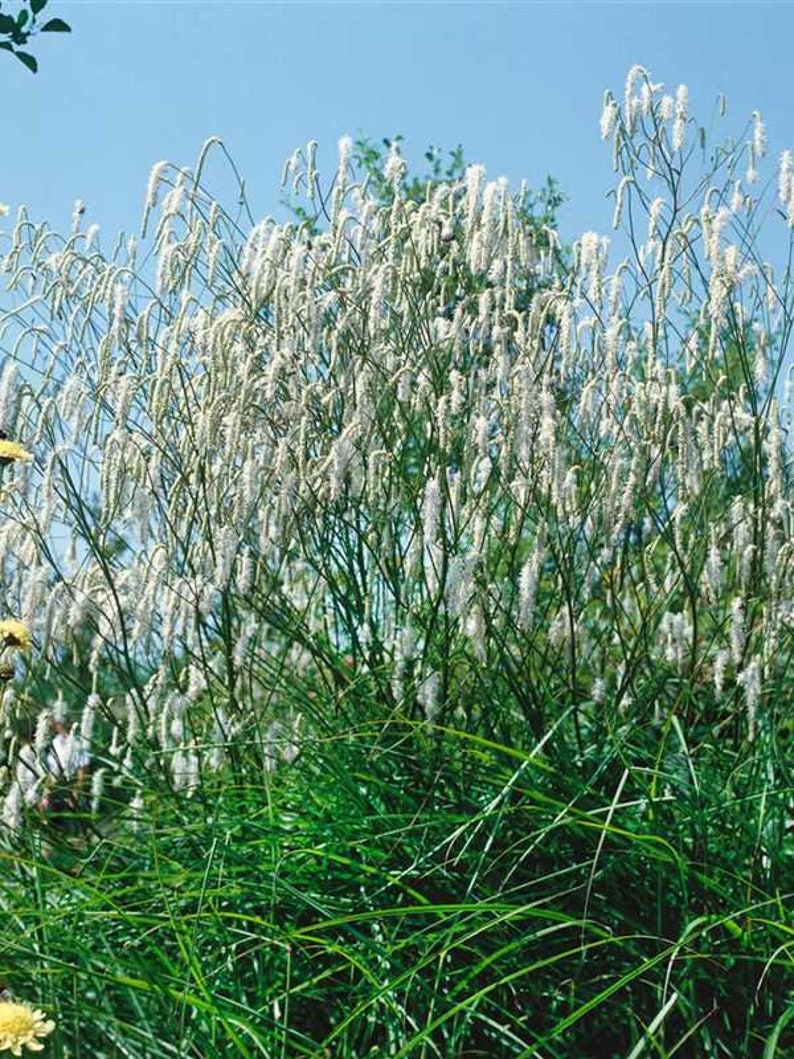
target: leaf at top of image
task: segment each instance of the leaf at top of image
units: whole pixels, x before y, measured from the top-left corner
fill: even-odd
[[[50,20],[41,27],[41,32],[71,32],[71,27],[63,20],[59,18],[55,18]]]

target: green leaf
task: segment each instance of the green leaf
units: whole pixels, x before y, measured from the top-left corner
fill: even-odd
[[[775,1056],[780,1054],[777,1047],[783,1031],[788,1023],[794,1019],[794,1007],[788,1007],[777,1021],[769,1038],[766,1043],[763,1055],[763,1059],[774,1059]]]
[[[0,34],[9,35],[16,31],[16,24],[14,20],[11,16],[0,14]]]
[[[41,27],[41,32],[71,32],[71,27],[66,22],[59,18],[55,18],[50,20]]]
[[[28,53],[20,51],[13,52],[16,56],[31,72],[36,73],[38,68],[38,63],[34,56],[33,56]]]
[[[30,0],[30,6],[34,16],[36,16],[43,10],[47,3],[47,0]]]
[[[21,29],[27,22],[29,17],[29,12],[24,8],[19,11],[16,21],[17,26]]]

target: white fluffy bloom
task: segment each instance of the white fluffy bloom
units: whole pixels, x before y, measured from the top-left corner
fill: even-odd
[[[384,164],[383,175],[387,182],[393,187],[397,187],[406,171],[407,166],[400,152],[398,143],[392,142],[389,148],[387,156]]]
[[[36,787],[41,777],[41,771],[35,749],[29,744],[25,744],[19,749],[15,774],[16,782],[22,792],[23,796],[32,789]]]
[[[755,739],[757,732],[757,711],[760,700],[762,687],[761,682],[761,671],[759,659],[755,658],[737,675],[737,683],[743,687],[748,721],[748,738],[751,742]]]
[[[657,237],[659,219],[665,204],[665,200],[661,197],[657,197],[651,203],[648,212],[649,223],[648,236],[648,240],[653,240]]]
[[[730,643],[731,658],[734,664],[738,666],[741,662],[746,640],[744,620],[744,604],[742,598],[738,597],[732,601],[731,612]]]
[[[346,134],[339,138],[338,143],[338,167],[340,175],[345,176],[350,163],[353,146],[353,141],[351,136]]]
[[[531,624],[535,606],[536,594],[544,558],[543,548],[537,545],[522,568],[519,580],[519,622],[522,628],[528,628]]]
[[[425,541],[429,542],[435,539],[439,525],[441,506],[441,494],[438,480],[435,476],[427,480],[425,485],[422,509],[422,530]]]
[[[792,161],[792,153],[788,150],[784,150],[781,155],[778,172],[778,197],[781,204],[785,209],[789,226],[794,227],[794,165]]]
[[[154,165],[150,173],[146,196],[146,206],[150,209],[154,207],[157,203],[158,192],[160,184],[169,166],[168,161],[162,160]]]
[[[20,829],[23,824],[23,807],[24,801],[22,789],[17,782],[13,782],[7,792],[3,803],[2,816],[2,822],[8,828],[15,831]]]
[[[104,785],[107,772],[106,768],[99,768],[94,773],[91,780],[91,811],[92,815],[96,815],[100,808],[104,791]]]
[[[69,732],[60,731],[54,736],[49,751],[45,757],[45,763],[47,772],[58,779],[67,781],[73,779],[79,771],[86,768],[90,765],[91,757],[89,750],[77,731],[74,729]]]
[[[784,205],[788,205],[792,194],[792,188],[793,184],[792,175],[792,155],[790,150],[784,150],[781,155],[779,164],[778,175],[778,193],[779,201]]]
[[[765,126],[760,112],[756,111],[753,114],[754,125],[753,132],[752,148],[755,158],[762,158],[766,152],[767,139]]]
[[[727,665],[730,660],[730,652],[723,649],[718,652],[715,658],[713,675],[715,692],[716,697],[719,699],[722,695],[724,688],[725,673]]]
[[[433,672],[426,677],[421,684],[418,693],[418,699],[423,708],[426,719],[432,723],[437,719],[441,705],[439,701],[441,686],[441,680],[439,672]]]
[[[636,82],[641,78],[647,78],[647,71],[640,64],[635,64],[629,69],[624,88],[624,98],[623,105],[624,119],[631,129],[633,125],[635,112],[635,98],[634,93]]]
[[[618,105],[612,97],[611,93],[607,93],[600,121],[600,130],[602,139],[608,139],[614,130],[618,114]]]
[[[675,109],[675,116],[672,134],[672,145],[674,151],[682,150],[685,144],[686,124],[688,113],[689,94],[687,86],[682,84],[678,86],[676,94]]]

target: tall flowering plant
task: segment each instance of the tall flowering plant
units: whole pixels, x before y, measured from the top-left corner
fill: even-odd
[[[178,789],[196,790],[207,773],[250,751],[266,766],[298,745],[301,726],[321,727],[340,711],[355,711],[355,688],[365,686],[387,715],[558,748],[582,761],[599,754],[603,737],[676,722],[685,739],[725,738],[740,749],[775,736],[792,629],[791,484],[780,390],[793,311],[791,289],[759,255],[765,131],[759,114],[752,117],[746,142],[705,149],[697,143],[685,86],[669,94],[635,66],[620,98],[607,94],[601,127],[616,164],[614,242],[627,256],[610,267],[610,236],[587,231],[565,255],[553,225],[534,221],[524,198],[478,165],[409,197],[398,143],[386,156],[376,189],[355,170],[351,140],[340,141],[337,173],[324,191],[313,144],[290,159],[284,175],[307,195],[303,220],[286,224],[267,218],[242,229],[204,187],[211,142],[192,171],[160,163],[150,177],[142,235],[155,254],[152,268],[134,238],[107,256],[78,212],[72,234],[60,237],[21,213],[2,260],[9,291],[22,302],[0,318],[8,354],[0,378],[0,413],[7,424],[23,423],[47,456],[8,499],[11,515],[0,529],[0,574],[6,595],[35,626],[43,667],[80,663],[90,724],[104,772],[132,779],[157,772]],[[794,204],[791,155],[782,156],[771,228],[789,248]]]

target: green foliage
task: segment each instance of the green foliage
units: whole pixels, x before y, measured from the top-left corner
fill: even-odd
[[[37,59],[24,49],[30,39],[41,33],[71,33],[71,27],[61,18],[52,18],[40,25],[39,16],[47,5],[48,0],[23,0],[16,14],[12,15],[0,11],[0,48],[10,52],[32,72],[36,73],[38,69]]]
[[[379,143],[369,137],[360,137],[354,142],[352,158],[354,163],[379,201],[384,204],[390,204],[396,195],[419,204],[443,184],[456,183],[464,178],[468,163],[465,158],[463,146],[459,145],[445,153],[442,148],[430,145],[422,157],[429,167],[421,174],[413,173],[406,167],[401,174],[396,187],[385,175],[384,170],[389,153],[394,150],[400,151],[405,138],[401,133],[391,138],[385,137]],[[536,227],[557,225],[557,212],[566,199],[554,178],[548,177],[544,187],[527,195],[522,204],[525,217]]]
[[[783,796],[726,747],[687,748],[674,731],[647,726],[584,766],[552,767],[545,754],[502,746],[450,729],[441,731],[380,716],[361,702],[358,727],[307,743],[294,765],[257,775],[251,766],[242,785],[229,774],[210,777],[194,799],[181,800],[153,781],[134,827],[104,824],[89,843],[47,825],[7,846],[0,895],[0,973],[20,996],[38,990],[60,1025],[52,1056],[293,1056],[554,1056],[560,1059],[623,1059],[644,1046],[660,1057],[785,1056],[786,986],[793,968],[781,897],[785,861],[769,829],[780,816]],[[772,876],[761,862],[773,858]]]
[[[421,173],[414,172],[405,164],[396,181],[388,179],[385,170],[388,157],[393,152],[400,155],[405,138],[401,133],[391,138],[385,137],[379,142],[371,138],[361,136],[354,141],[351,158],[357,175],[363,186],[381,206],[389,206],[396,197],[418,205],[428,200],[439,187],[460,183],[464,178],[468,165],[462,144],[446,152],[441,148],[431,144],[422,156],[428,167]],[[537,234],[546,229],[557,230],[557,211],[566,198],[555,179],[549,176],[544,187],[538,190],[524,189],[518,207],[519,215],[528,228]],[[323,220],[327,218],[326,202],[322,201],[319,208],[312,211],[293,196],[286,196],[283,202],[299,222],[306,225],[316,234],[321,230]],[[470,276],[466,282],[464,294],[480,294],[486,287],[485,278]],[[541,248],[545,244],[539,239],[537,246]],[[560,264],[566,255],[560,254]]]
[[[442,148],[430,145],[422,156],[428,167],[422,174],[414,173],[406,166],[400,175],[396,185],[386,177],[384,170],[388,156],[393,151],[400,153],[405,139],[401,133],[391,138],[385,137],[379,143],[369,137],[360,137],[354,142],[352,157],[354,164],[380,202],[389,205],[396,195],[419,204],[443,184],[456,183],[464,178],[468,164],[465,158],[463,146],[459,145],[445,153]],[[558,209],[566,199],[554,178],[548,176],[545,187],[530,194],[523,204],[527,219],[537,226],[546,225],[556,228]]]

